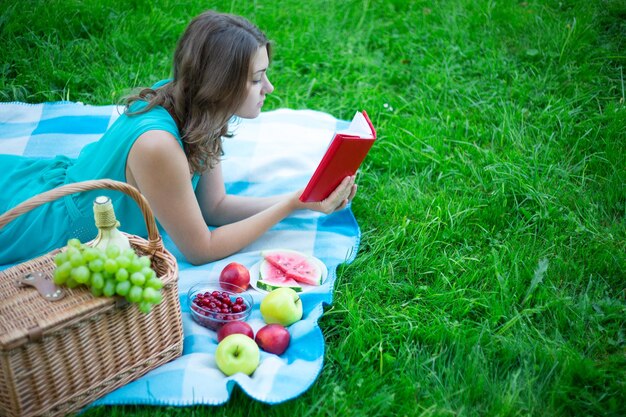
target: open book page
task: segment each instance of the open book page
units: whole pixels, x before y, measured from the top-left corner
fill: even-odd
[[[355,115],[348,128],[344,130],[336,132],[339,134],[354,136],[357,136],[361,138],[371,139],[374,137],[370,126],[366,120],[362,112],[357,111]]]

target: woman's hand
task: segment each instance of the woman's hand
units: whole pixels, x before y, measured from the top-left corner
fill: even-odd
[[[347,176],[325,200],[318,202],[302,202],[298,199],[304,190],[300,190],[293,195],[294,207],[297,209],[307,209],[324,213],[329,214],[342,209],[346,207],[349,202],[354,198],[357,190],[357,186],[355,183],[355,176]]]

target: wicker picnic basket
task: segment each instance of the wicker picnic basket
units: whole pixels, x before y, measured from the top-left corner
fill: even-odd
[[[0,416],[63,415],[74,412],[107,393],[138,378],[154,368],[179,356],[182,351],[182,324],[177,284],[178,268],[175,258],[164,248],[153,215],[145,198],[131,185],[111,180],[95,180],[66,185],[35,196],[0,216],[0,229],[17,217],[43,204],[70,194],[103,188],[125,192],[136,201],[143,214],[148,232],[148,240],[134,235],[128,235],[131,245],[139,255],[149,255],[157,275],[164,281],[163,300],[148,314],[141,313],[137,307],[114,298],[94,297],[86,287],[61,288],[65,296],[52,302],[59,294],[50,278],[55,267],[53,258],[62,248],[0,272]]]

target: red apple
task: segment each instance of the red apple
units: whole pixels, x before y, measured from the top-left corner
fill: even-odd
[[[232,321],[225,324],[218,330],[217,335],[218,343],[222,341],[226,336],[233,334],[244,334],[254,340],[254,335],[252,327],[248,323],[241,321]]]
[[[279,355],[285,352],[290,342],[290,333],[285,327],[279,324],[268,324],[258,330],[255,339],[256,342],[261,349],[267,352]]]
[[[247,289],[250,283],[250,272],[245,266],[236,262],[233,262],[226,265],[220,274],[219,281],[221,287],[226,290],[234,292],[241,292]]]

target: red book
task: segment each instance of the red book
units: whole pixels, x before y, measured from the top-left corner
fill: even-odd
[[[366,112],[362,111],[356,114],[347,130],[336,132],[330,144],[300,198],[304,202],[322,201],[330,195],[346,176],[353,176],[362,163],[376,139],[376,132]]]

